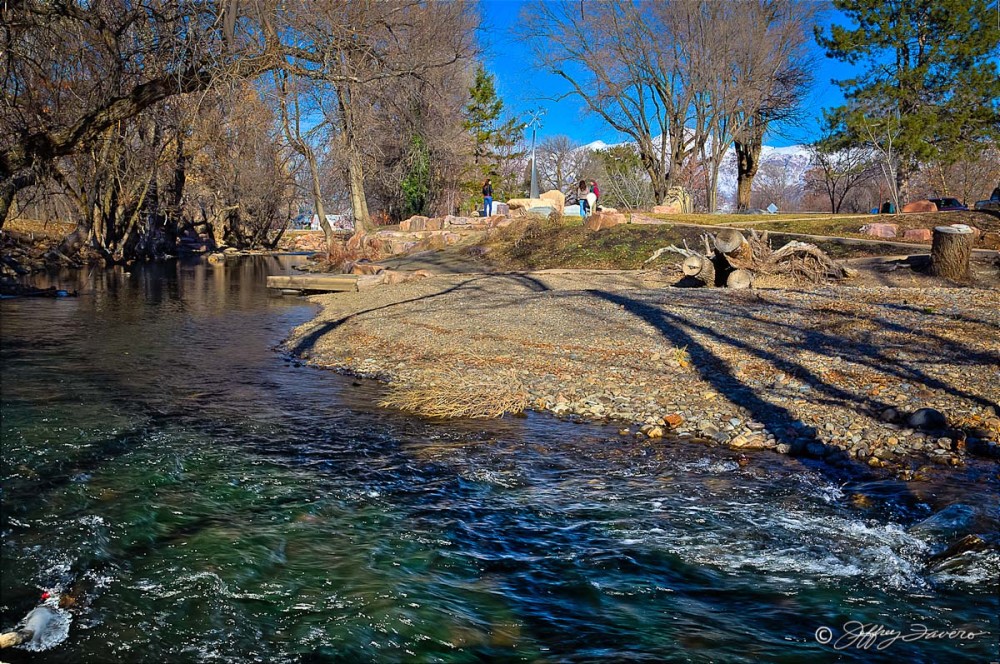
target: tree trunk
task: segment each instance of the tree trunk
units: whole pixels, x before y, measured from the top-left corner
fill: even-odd
[[[349,85],[345,84],[340,86],[337,91],[343,134],[348,156],[348,163],[350,196],[355,227],[355,232],[369,233],[375,230],[369,214],[364,186],[364,178],[362,157],[357,139],[357,126],[355,110],[356,99]]]
[[[352,144],[349,148],[349,177],[351,205],[355,224],[355,231],[367,233],[374,230],[368,210],[364,184],[363,168],[361,156]]]
[[[756,124],[748,128],[748,136],[745,141],[735,140],[734,147],[737,159],[737,206],[739,210],[748,210],[751,203],[752,183],[758,171],[760,155],[762,148],[762,142],[763,132]]]
[[[895,180],[897,200],[895,201],[897,211],[901,211],[903,205],[909,202],[910,199],[909,186],[911,178],[915,169],[903,159],[899,159],[899,162],[896,167]]]
[[[318,216],[318,220],[321,228],[323,230],[326,243],[328,257],[332,249],[334,241],[333,230],[326,217],[325,210],[322,199],[321,184],[318,163],[316,159],[315,154],[310,147],[303,142],[302,146],[305,152],[310,171],[312,190],[315,212]]]
[[[930,273],[935,276],[941,277],[956,281],[967,281],[970,276],[970,258],[974,235],[971,229],[966,230],[950,226],[939,226],[934,229],[933,236]]]

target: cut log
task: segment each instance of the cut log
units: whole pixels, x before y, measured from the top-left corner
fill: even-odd
[[[271,275],[266,278],[266,284],[268,288],[328,292],[358,292],[359,275],[353,275],[339,274],[337,275]]]
[[[732,271],[727,278],[726,285],[728,288],[739,289],[747,289],[753,287],[753,276],[750,271],[742,269],[738,269]]]
[[[747,241],[741,232],[735,229],[724,229],[716,233],[714,243],[717,250],[728,255],[741,254],[748,249]]]
[[[0,648],[7,648],[19,645],[32,640],[33,636],[33,632],[27,629],[24,629],[0,634]]]
[[[973,230],[966,226],[939,226],[934,228],[931,253],[931,261],[930,274],[957,281],[964,281],[969,279],[970,275],[969,263],[974,236]]]
[[[688,276],[697,276],[702,270],[706,261],[700,256],[688,256],[682,263],[682,272]]]
[[[685,259],[682,264],[682,270],[685,275],[701,281],[705,286],[712,287],[716,285],[716,276],[715,267],[711,259],[703,256],[695,255]]]

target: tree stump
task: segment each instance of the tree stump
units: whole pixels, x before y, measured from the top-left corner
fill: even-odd
[[[970,259],[974,233],[970,227],[939,226],[934,229],[932,242],[930,274],[957,281],[964,281],[970,278]]]
[[[694,278],[702,282],[709,287],[715,286],[716,275],[714,266],[711,260],[706,257],[697,255],[687,257],[682,264],[682,271],[686,276]]]
[[[753,275],[750,271],[742,269],[735,269],[727,277],[726,285],[728,288],[739,289],[747,289],[753,287]]]

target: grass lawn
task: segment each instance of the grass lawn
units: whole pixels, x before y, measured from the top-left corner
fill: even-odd
[[[683,257],[674,253],[665,253],[655,261],[644,265],[645,261],[658,249],[673,244],[681,247],[685,239],[691,248],[704,248],[700,237],[706,230],[688,226],[633,224],[626,224],[595,232],[586,230],[580,219],[570,217],[558,222],[547,220],[522,220],[490,236],[484,243],[490,248],[489,261],[504,269],[527,270],[562,268],[605,269],[633,269],[656,267],[679,262]],[[900,248],[880,244],[848,245],[831,240],[813,242],[835,258],[846,258],[900,254]],[[776,248],[794,238],[771,231],[772,245]],[[693,218],[715,218],[723,215],[689,215]],[[726,215],[731,218],[747,215]]]
[[[642,215],[675,223],[683,223],[705,225],[725,225],[742,228],[752,228],[763,231],[860,238],[868,238],[859,231],[862,226],[869,223],[889,223],[898,225],[898,240],[902,241],[904,230],[926,228],[931,229],[935,226],[961,223],[976,227],[983,231],[1000,232],[1000,216],[982,212],[948,212],[883,215],[782,214],[778,215],[710,215],[706,214],[676,215]]]

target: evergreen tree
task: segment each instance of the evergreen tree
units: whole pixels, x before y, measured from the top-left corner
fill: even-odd
[[[482,159],[489,156],[489,146],[492,141],[503,107],[503,101],[497,96],[494,76],[488,73],[481,64],[477,68],[474,81],[470,91],[470,100],[465,109],[465,128],[473,136],[475,161],[478,165]]]
[[[972,145],[1000,137],[1000,76],[996,67],[1000,50],[1000,28],[990,0],[832,0],[835,7],[843,12],[855,25],[833,26],[828,36],[817,28],[817,40],[830,57],[855,65],[864,64],[864,70],[856,77],[838,82],[848,102],[828,113],[829,124],[861,144],[893,133],[896,182],[902,198],[906,198],[908,181],[921,162],[932,160],[953,161]]]
[[[409,167],[406,175],[401,184],[404,208],[403,216],[407,218],[413,215],[427,215],[430,190],[430,154],[425,140],[418,134],[414,134],[411,139],[409,162]]]
[[[480,181],[485,177],[498,178],[494,183],[495,197],[499,200],[522,193],[519,188],[516,164],[526,153],[521,147],[521,139],[525,124],[518,118],[504,114],[504,103],[497,95],[494,76],[479,64],[470,92],[470,99],[465,108],[465,128],[470,134],[474,143],[475,178]],[[476,198],[479,191],[477,183],[471,180],[467,185],[471,197]]]

